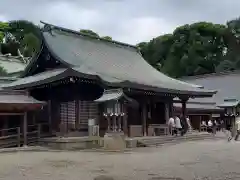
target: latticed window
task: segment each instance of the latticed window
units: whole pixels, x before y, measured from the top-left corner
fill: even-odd
[[[79,119],[80,129],[83,128],[87,128],[88,124],[88,120],[91,119],[97,119],[98,113],[98,107],[97,103],[96,103],[92,101],[79,101]]]
[[[88,120],[91,119],[97,119],[98,113],[98,104],[92,101],[79,101],[77,104],[77,101],[70,101],[68,102],[62,102],[60,105],[60,115],[62,124],[64,124],[67,129],[75,129],[78,127],[81,129],[86,129],[88,126]],[[79,109],[79,116],[77,119],[77,109]],[[79,123],[79,124],[76,128],[77,120]],[[78,108],[77,106],[78,104]],[[78,120],[79,118],[79,122]]]
[[[64,124],[66,124],[68,129],[75,128],[76,120],[76,102],[74,101],[71,101],[67,102],[62,102],[60,105],[60,112],[61,122]]]

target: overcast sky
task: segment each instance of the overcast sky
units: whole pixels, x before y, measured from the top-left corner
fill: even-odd
[[[132,44],[135,44],[142,41],[148,41],[154,37],[166,33],[171,33],[177,26],[198,21],[210,21],[216,23],[224,23],[228,20],[240,16],[240,0],[1,0],[0,11],[0,20],[5,20],[24,19],[32,21],[39,24],[40,20],[68,28],[77,30],[82,29],[90,29],[98,33],[102,36],[109,35],[115,40],[121,41]]]

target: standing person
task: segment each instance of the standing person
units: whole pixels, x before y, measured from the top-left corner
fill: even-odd
[[[182,125],[181,135],[182,137],[185,133],[186,135],[186,133],[188,129],[187,119],[182,115],[181,118],[181,127]]]
[[[223,131],[224,131],[225,126],[224,122],[225,121],[221,119],[220,122],[220,130]]]
[[[236,131],[237,129],[236,135],[234,140],[237,141],[239,137],[240,133],[240,116],[237,116],[236,119]]]
[[[214,121],[213,122],[212,128],[212,132],[215,136],[217,129],[217,124],[216,120]]]
[[[212,120],[209,120],[208,122],[208,126],[211,127],[213,126]]]
[[[174,135],[175,133],[175,121],[173,117],[170,117],[168,123],[169,131],[171,135]]]
[[[191,122],[189,118],[189,117],[186,117],[186,121],[188,126],[188,128],[191,132],[192,128]]]
[[[226,125],[226,132],[228,140],[229,141],[233,140],[232,139],[232,135],[231,128],[232,130],[231,126],[231,123],[228,122]]]
[[[211,119],[209,119],[207,124],[208,128],[207,126],[207,131],[208,133],[212,133],[213,131],[212,126],[213,128],[213,124]]]
[[[178,132],[181,132],[182,128],[181,121],[179,117],[177,115],[175,118],[175,126],[176,130],[176,134],[177,136]]]

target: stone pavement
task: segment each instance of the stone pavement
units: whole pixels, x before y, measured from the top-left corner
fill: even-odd
[[[34,180],[92,180],[97,177],[102,176],[108,176],[115,180],[159,180],[172,179],[176,178],[186,180],[201,179],[206,180],[210,179],[217,180],[227,179],[232,180],[236,180],[240,179],[240,160],[239,156],[240,142],[227,142],[227,140],[208,140],[204,141],[189,142],[173,145],[158,147],[133,149],[135,151],[122,153],[120,152],[115,153],[99,152],[81,152],[77,151],[69,152],[46,152],[18,152],[4,153],[0,154],[0,179],[9,180],[27,180],[25,179]]]

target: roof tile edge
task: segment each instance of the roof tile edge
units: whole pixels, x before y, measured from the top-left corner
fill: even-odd
[[[91,38],[94,39],[101,40],[109,43],[116,44],[127,47],[130,47],[136,49],[137,51],[139,50],[138,47],[133,45],[117,41],[113,40],[109,40],[99,37],[97,37],[85,34],[77,31],[62,27],[58,26],[48,23],[41,21],[40,21],[43,25],[44,23],[43,31],[46,26],[50,26],[51,29],[57,29],[70,33],[77,35],[78,35]]]

